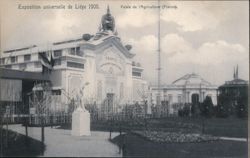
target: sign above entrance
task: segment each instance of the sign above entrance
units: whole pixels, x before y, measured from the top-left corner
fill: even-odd
[[[124,59],[118,54],[120,52],[115,52],[119,50],[117,50],[111,47],[107,49],[102,53],[104,54],[100,54],[98,58],[97,59],[97,63],[99,63],[98,68],[97,66],[97,71],[108,74],[117,75],[124,75],[124,71],[125,63]]]

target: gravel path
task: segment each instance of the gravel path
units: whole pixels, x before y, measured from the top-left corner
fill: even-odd
[[[247,138],[241,138],[227,137],[220,137],[220,139],[225,140],[239,141],[247,142]]]
[[[79,137],[75,136],[71,136],[70,130],[66,130],[47,127],[45,129],[45,142],[46,148],[45,152],[43,156],[54,157],[123,157],[119,152],[119,148],[108,140],[109,138],[109,132],[91,131],[91,136],[83,136]],[[41,128],[35,127],[28,127],[28,135],[34,139],[41,140]],[[25,127],[18,125],[9,125],[9,129],[25,135]],[[118,135],[118,133],[112,132],[112,138]]]

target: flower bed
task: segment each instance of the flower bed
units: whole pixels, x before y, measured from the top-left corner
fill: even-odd
[[[208,135],[194,133],[190,133],[172,132],[154,131],[136,131],[132,132],[143,137],[147,139],[155,142],[173,143],[193,142],[197,142],[214,141],[219,140],[219,138],[217,137],[212,136]]]

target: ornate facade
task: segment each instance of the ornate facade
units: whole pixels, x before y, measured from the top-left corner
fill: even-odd
[[[115,28],[115,21],[108,8],[106,14],[102,17],[99,30],[95,35],[85,34],[80,38],[66,41],[56,42],[46,47],[33,45],[33,46],[24,48],[4,51],[2,54],[1,65],[6,68],[21,70],[25,71],[42,72],[42,66],[41,57],[39,57],[39,53],[45,53],[52,52],[55,60],[53,69],[50,74],[50,79],[53,85],[52,90],[58,92],[53,95],[56,108],[54,109],[66,110],[71,98],[80,93],[81,88],[87,83],[89,83],[89,85],[85,87],[83,97],[85,104],[94,104],[99,106],[99,108],[106,112],[116,112],[122,109],[123,105],[135,102],[141,102],[144,98],[138,93],[145,90],[142,88],[147,88],[147,82],[142,77],[143,68],[132,60],[135,55],[131,49],[132,47],[129,45],[124,46],[119,37]]]
[[[217,105],[217,86],[213,85],[209,82],[205,80],[200,76],[197,74],[193,73],[191,74],[187,74],[180,78],[176,80],[169,85],[165,85],[160,88],[160,90],[155,86],[151,86],[150,91],[151,89],[151,95],[150,99],[153,106],[157,104],[157,100],[166,101],[168,102],[168,108],[169,114],[171,114],[176,113],[178,109],[172,106],[176,103],[194,103],[203,102],[206,96],[210,96],[212,99],[214,105]],[[159,94],[160,91],[160,96]]]
[[[239,116],[247,116],[248,96],[248,81],[243,80],[239,78],[238,73],[238,65],[235,71],[234,69],[233,80],[229,81],[226,81],[223,85],[219,86],[218,93],[218,104],[220,108],[219,109],[222,115],[226,116],[227,115],[233,115],[237,114]]]

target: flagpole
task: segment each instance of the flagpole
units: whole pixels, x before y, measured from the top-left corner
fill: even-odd
[[[161,39],[160,34],[161,29],[160,24],[160,12],[161,14],[160,5],[160,0],[158,0],[159,9],[158,12],[159,10],[158,15],[158,51],[157,49],[158,53],[158,69],[157,67],[158,72],[157,77],[158,81],[157,84],[158,94],[158,98],[156,102],[159,106],[161,103],[161,93],[160,89],[161,85],[161,48],[160,37]]]

